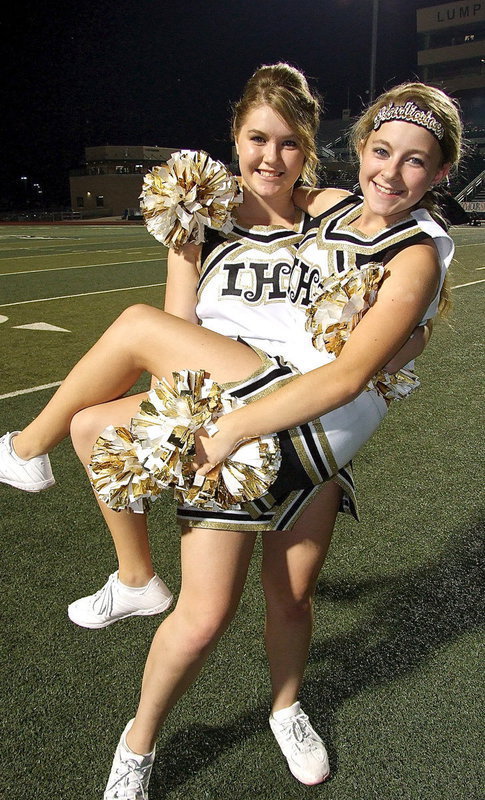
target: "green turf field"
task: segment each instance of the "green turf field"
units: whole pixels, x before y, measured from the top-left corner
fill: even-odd
[[[479,568],[483,550],[483,457],[479,442],[483,385],[483,289],[485,278],[485,228],[454,228],[457,252],[451,275],[454,309],[449,324],[438,323],[418,369],[424,385],[415,396],[396,406],[356,462],[362,521],[340,520],[317,593],[315,634],[302,699],[304,707],[328,745],[333,776],[327,784],[308,790],[290,776],[267,725],[270,697],[262,637],[263,612],[257,551],[238,615],[202,677],[172,714],[162,734],[150,790],[150,800],[293,800],[310,797],[335,800],[485,800],[483,760],[483,639],[480,634]],[[97,514],[88,484],[68,443],[62,443],[51,457],[58,484],[51,492],[31,496],[0,485],[0,544],[2,552],[3,687],[1,796],[13,800],[94,800],[101,799],[119,734],[136,707],[141,673],[157,618],[131,619],[98,632],[81,629],[67,621],[67,603],[100,587],[115,565],[110,541]],[[165,275],[165,251],[138,226],[75,225],[0,226],[0,334],[1,338],[0,433],[26,425],[55,390],[38,388],[62,381],[71,365],[125,307],[139,301],[162,305]],[[151,537],[156,568],[175,592],[179,583],[178,535],[170,500],[162,498],[151,512]]]

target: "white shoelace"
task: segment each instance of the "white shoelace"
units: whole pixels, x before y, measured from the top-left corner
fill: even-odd
[[[288,742],[294,747],[297,752],[309,752],[321,747],[321,743],[310,725],[308,715],[301,713],[291,717],[286,721],[282,723],[283,733]]]
[[[114,573],[109,576],[108,580],[104,586],[95,594],[92,605],[94,610],[100,615],[110,616],[113,608],[114,599],[113,598],[113,590],[114,584],[117,580],[117,573]]]
[[[109,787],[107,787],[107,791],[112,791],[118,784],[123,793],[119,794],[117,790],[113,797],[128,800],[146,800],[148,796],[145,790],[144,782],[145,778],[145,773],[151,769],[151,763],[142,768],[134,759],[127,759],[120,764],[115,773],[117,777]]]

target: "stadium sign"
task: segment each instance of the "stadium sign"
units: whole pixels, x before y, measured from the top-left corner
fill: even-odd
[[[417,28],[419,32],[436,30],[443,27],[463,26],[464,24],[481,21],[485,20],[485,0],[476,0],[472,2],[449,3],[432,7],[425,8],[417,10]]]

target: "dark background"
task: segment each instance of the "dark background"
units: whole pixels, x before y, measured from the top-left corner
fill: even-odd
[[[219,159],[230,160],[230,102],[238,98],[246,80],[260,64],[284,60],[301,67],[324,98],[326,118],[338,117],[347,105],[357,114],[368,99],[371,54],[372,0],[202,0],[171,2],[167,0],[100,0],[40,2],[19,2],[3,10],[4,85],[2,106],[2,154],[0,202],[4,207],[25,187],[21,175],[41,185],[44,206],[69,203],[68,170],[82,166],[85,146],[112,144],[203,148]],[[394,83],[416,77],[416,8],[440,4],[431,0],[380,0],[376,68],[376,92]]]

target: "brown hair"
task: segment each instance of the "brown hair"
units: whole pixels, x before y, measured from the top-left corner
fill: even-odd
[[[442,124],[444,131],[443,137],[438,142],[442,152],[442,165],[450,164],[452,169],[456,169],[463,154],[462,124],[458,102],[438,88],[418,82],[402,83],[381,94],[365,111],[350,130],[350,142],[352,150],[358,157],[363,144],[374,129],[374,120],[380,109],[390,103],[400,106],[411,100],[423,111],[431,111],[436,120]],[[425,193],[418,206],[427,210],[438,223],[446,227],[440,208],[439,203],[431,189]],[[439,308],[440,314],[447,314],[451,306],[449,290],[446,279],[441,291]]]
[[[445,133],[439,143],[443,156],[442,164],[449,164],[456,168],[462,154],[462,125],[458,103],[441,90],[435,87],[417,82],[398,85],[383,93],[370,105],[353,126],[350,132],[350,142],[353,150],[358,156],[362,140],[366,140],[372,131],[375,117],[381,108],[391,103],[397,106],[404,106],[406,102],[411,101],[423,111],[431,111],[433,115],[442,125]]]
[[[305,159],[301,177],[302,181],[309,185],[315,185],[318,160],[316,145],[316,135],[319,124],[321,107],[318,95],[310,90],[307,80],[301,71],[285,63],[281,62],[273,65],[264,65],[258,68],[246,84],[242,97],[233,107],[232,128],[233,137],[237,137],[247,115],[254,109],[262,105],[269,105],[292,128],[300,143]]]

